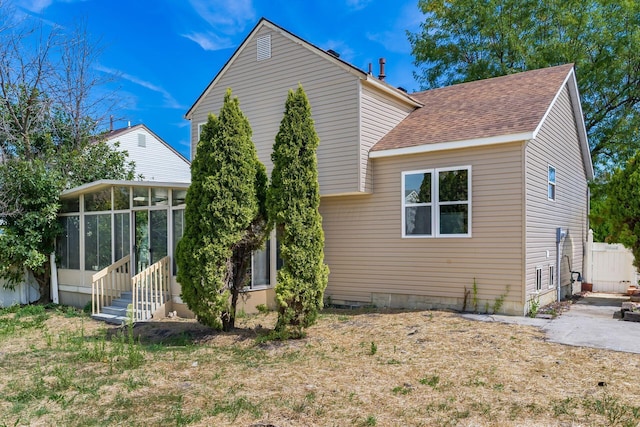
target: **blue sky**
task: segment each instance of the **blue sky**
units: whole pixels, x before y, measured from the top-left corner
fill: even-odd
[[[143,123],[185,156],[189,153],[189,127],[184,115],[259,20],[264,17],[320,48],[335,50],[341,54],[341,58],[366,71],[369,63],[373,64],[374,75],[378,73],[378,58],[386,57],[387,83],[405,88],[410,92],[420,89],[413,77],[414,69],[405,30],[417,32],[422,16],[417,7],[417,0],[321,0],[317,1],[279,0],[161,0],[148,1],[131,0],[12,0],[20,10],[51,25],[68,26],[79,20],[85,20],[91,37],[100,42],[104,49],[98,65],[99,72],[117,76],[118,106],[116,128]]]

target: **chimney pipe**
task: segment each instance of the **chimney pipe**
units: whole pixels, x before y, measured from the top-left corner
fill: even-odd
[[[113,119],[113,115],[110,115],[110,131],[113,131],[113,124],[114,120]]]
[[[385,77],[386,77],[385,73],[385,69],[384,69],[386,61],[385,58],[380,58],[379,61],[380,68],[380,72],[379,77],[378,75],[379,80],[384,81]]]
[[[368,74],[371,75],[372,75],[372,63],[369,63],[368,66]]]

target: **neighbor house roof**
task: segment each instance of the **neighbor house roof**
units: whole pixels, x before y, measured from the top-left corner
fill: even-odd
[[[529,140],[535,138],[546,116],[554,104],[564,85],[568,85],[573,106],[587,174],[592,176],[593,172],[574,71],[572,63],[558,66],[429,90],[412,94],[423,106],[415,110],[385,136],[371,149],[370,158],[489,144]]]

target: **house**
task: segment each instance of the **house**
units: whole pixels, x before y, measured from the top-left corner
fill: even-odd
[[[588,180],[594,177],[574,69],[570,64],[411,94],[392,86],[370,73],[341,60],[335,52],[321,49],[269,21],[261,19],[185,115],[191,123],[192,158],[207,114],[219,112],[226,89],[231,88],[251,124],[259,157],[271,172],[270,152],[282,117],[287,92],[301,84],[308,95],[320,143],[317,153],[325,245],[325,260],[331,271],[325,295],[332,303],[341,305],[416,308],[478,308],[519,315],[526,314],[532,302],[545,304],[576,290],[588,228]],[[272,238],[269,248],[254,255],[254,265],[259,262],[262,279],[250,285],[249,301],[271,300],[278,255]]]
[[[126,150],[129,156],[129,160],[135,162],[135,169],[136,175],[140,175],[144,181],[171,182],[178,182],[187,183],[191,181],[190,168],[190,162],[181,154],[143,124],[139,124],[118,129],[111,130],[104,135],[108,144],[113,147],[115,143],[119,143],[119,150]]]

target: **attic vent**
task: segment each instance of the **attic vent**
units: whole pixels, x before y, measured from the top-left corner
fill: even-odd
[[[146,147],[146,135],[141,133],[139,133],[138,136],[138,146],[141,147]]]
[[[257,38],[257,61],[265,60],[271,58],[271,35],[265,35]]]
[[[331,49],[330,49],[326,51],[328,52],[326,53],[328,53],[333,56],[337,58],[341,57],[339,56],[341,55],[337,52]]]

